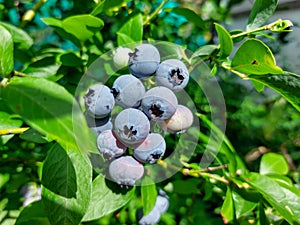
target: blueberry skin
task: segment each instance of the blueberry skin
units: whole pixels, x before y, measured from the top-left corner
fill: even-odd
[[[166,148],[166,143],[164,139],[160,134],[156,133],[150,133],[147,137],[138,147],[134,149],[134,153],[133,154],[136,159],[140,161],[140,162],[153,164],[154,163],[159,159],[160,159],[165,152]]]
[[[112,94],[110,89],[106,86],[101,84],[96,84],[92,86],[91,86],[87,92],[84,97],[84,99],[86,110],[92,117],[99,118],[103,118],[109,115],[111,112],[115,104],[115,102],[113,94]]]
[[[184,87],[185,88],[188,83],[189,79],[189,73],[187,68],[183,62],[177,59],[169,59],[164,61],[159,65],[159,66],[156,72],[155,80],[157,84],[157,85],[166,87],[170,89],[175,92],[181,91]]]
[[[115,100],[116,104],[124,108],[126,108],[135,107],[139,105],[141,100],[145,93],[145,88],[143,84],[139,79],[134,76],[130,74],[126,74],[118,77],[114,82],[112,88],[112,92],[115,98]]]
[[[144,172],[144,168],[142,164],[141,164],[137,161],[131,156],[123,156],[121,157],[116,159],[111,162],[109,166],[109,174],[112,179],[117,183],[122,186],[133,186],[136,182],[138,180],[143,176]]]
[[[176,95],[169,89],[165,87],[160,86],[149,89],[148,91],[147,91],[142,99],[141,104],[141,108],[144,113],[152,120],[157,121],[163,121],[168,119],[175,113],[178,103],[178,101]]]
[[[113,57],[113,62],[115,66],[119,69],[120,69],[127,66],[128,64],[129,57],[129,53],[132,53],[132,50],[128,48],[122,47],[118,47],[115,51]]]
[[[190,109],[183,105],[178,105],[176,111],[173,116],[169,119],[165,121],[165,125],[168,131],[172,133],[182,133],[186,131],[193,123],[193,114]]]
[[[127,148],[127,147],[118,141],[111,130],[107,130],[100,133],[97,138],[97,147],[99,151],[103,156],[106,160],[110,160],[124,154]]]
[[[129,147],[135,147],[143,142],[146,137],[148,136],[150,129],[150,123],[146,115],[141,111],[137,109],[132,108],[128,108],[121,111],[116,117],[114,123],[114,131],[118,139],[119,140],[124,144]]]
[[[160,54],[156,47],[150,44],[142,44],[138,46],[137,46],[134,51],[133,53],[129,53],[129,59],[128,64],[130,72],[135,76],[139,78],[143,78],[148,77],[155,73],[157,69],[160,62]]]

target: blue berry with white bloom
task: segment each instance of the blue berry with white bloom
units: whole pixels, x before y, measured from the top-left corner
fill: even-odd
[[[110,163],[109,168],[109,174],[112,179],[117,183],[122,186],[133,186],[136,182],[137,180],[141,179],[144,173],[144,168],[142,164],[141,164],[137,161],[131,156],[122,156],[122,157],[115,159]]]
[[[117,78],[114,82],[112,88],[112,92],[115,98],[115,100],[116,104],[124,108],[126,108],[135,107],[139,105],[141,100],[145,93],[145,88],[143,84],[139,79],[134,76],[130,74],[125,74],[127,75],[122,75]]]
[[[152,164],[162,157],[165,152],[166,148],[166,143],[164,139],[160,134],[156,133],[150,133],[144,141],[138,147],[134,149],[134,153],[133,154],[135,158],[141,162],[146,163],[150,163]]]
[[[141,111],[137,109],[132,108],[128,108],[121,111],[116,117],[114,123],[114,131],[117,137],[121,142],[129,147],[134,147],[142,143],[148,135],[150,130],[150,123],[146,115]]]
[[[128,64],[130,72],[135,76],[139,78],[143,78],[148,77],[154,74],[156,71],[160,62],[160,54],[158,50],[154,45],[150,44],[142,44],[138,46],[137,46],[132,53],[129,53],[129,59]]]
[[[162,86],[157,86],[159,87],[154,87],[150,89],[147,91],[142,99],[141,104],[141,108],[144,113],[152,120],[157,121],[161,121],[169,119],[175,112],[178,104],[178,101],[176,96],[171,90],[167,88]]]
[[[111,112],[115,104],[114,96],[111,92],[110,88],[102,84],[96,84],[92,86],[88,89],[88,90],[84,97],[84,99],[86,110],[92,117],[99,118],[103,118],[108,116]]]
[[[177,59],[170,59],[163,61],[159,66],[156,72],[155,80],[157,83],[157,85],[166,87],[176,92],[180,91],[184,88],[185,88],[188,83],[189,79],[189,73],[187,68],[183,62]]]

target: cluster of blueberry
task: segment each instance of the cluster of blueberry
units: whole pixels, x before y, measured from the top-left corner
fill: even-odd
[[[183,62],[177,59],[168,59],[161,62],[159,50],[153,45],[149,44],[141,44],[132,51],[127,48],[120,48],[114,56],[114,60],[117,66],[123,66],[125,62],[128,67],[131,74],[127,74],[117,77],[111,87],[101,84],[95,84],[90,87],[84,96],[87,122],[97,135],[97,146],[100,152],[110,163],[108,170],[111,179],[123,186],[132,186],[144,175],[144,168],[142,163],[148,163],[153,164],[164,155],[166,148],[166,143],[162,135],[154,132],[150,132],[152,122],[161,123],[166,130],[173,133],[183,132],[193,124],[193,115],[189,108],[179,104],[175,93],[184,89],[189,80],[189,73],[187,68]],[[146,90],[143,82],[153,74],[157,85]],[[112,121],[111,116],[115,104],[123,108]],[[132,155],[124,155],[128,147],[134,150]]]

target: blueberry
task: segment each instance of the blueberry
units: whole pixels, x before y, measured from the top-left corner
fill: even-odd
[[[156,47],[150,44],[142,44],[138,46],[137,46],[134,51],[133,53],[129,53],[129,59],[128,64],[130,72],[135,76],[139,78],[141,78],[148,77],[155,73],[157,69],[160,62],[160,54]]]
[[[159,190],[154,207],[150,212],[149,214],[143,216],[139,221],[139,225],[150,225],[158,223],[160,219],[161,214],[165,213],[167,210],[169,206],[169,201],[168,197],[164,191],[160,190]]]
[[[140,100],[141,100],[145,93],[145,88],[143,84],[139,79],[132,75],[128,74],[120,76],[114,81],[112,88],[112,92],[115,98],[115,100],[116,104],[124,108],[136,107],[140,104]]]
[[[156,202],[154,207],[161,213],[159,214],[161,214],[165,213],[168,209],[169,205],[169,199],[165,192],[163,190],[159,190],[159,192],[157,196]]]
[[[97,138],[97,146],[99,151],[103,156],[106,160],[110,160],[119,156],[123,155],[127,148],[121,143],[116,138],[111,130],[107,130],[100,133]]]
[[[157,210],[159,209],[153,208],[154,209],[150,211],[150,213],[142,217],[138,222],[139,225],[150,225],[157,224],[160,220],[160,212]]]
[[[113,60],[114,64],[117,68],[122,68],[127,66],[128,64],[129,57],[129,53],[132,53],[132,50],[128,48],[122,47],[118,47],[115,51],[113,56]]]
[[[141,143],[142,143],[149,133],[150,127],[150,123],[147,117],[144,113],[137,109],[132,108],[128,108],[121,111],[116,117],[114,123],[114,131],[119,140],[124,144],[130,147],[133,147]]]
[[[157,83],[157,85],[166,87],[176,92],[181,90],[185,88],[188,83],[189,79],[189,73],[187,68],[183,62],[177,59],[169,59],[162,62],[157,69],[155,79]]]
[[[162,121],[168,119],[175,113],[178,103],[176,95],[169,89],[165,87],[160,86],[149,89],[148,91],[147,91],[142,99],[141,104],[141,108],[144,113],[152,120],[157,121]]]
[[[144,141],[138,147],[134,149],[134,157],[138,160],[144,163],[155,163],[164,153],[166,149],[166,143],[164,139],[160,134],[156,133],[150,133]]]
[[[193,114],[190,109],[185,106],[181,105],[178,105],[175,113],[171,118],[165,121],[166,126],[168,131],[172,133],[181,133],[183,132],[191,126],[193,122]]]
[[[143,176],[144,172],[144,168],[142,164],[141,164],[137,161],[131,156],[123,156],[121,157],[116,159],[111,162],[109,166],[109,173],[111,178],[117,183],[122,186],[133,186],[136,182],[138,180]]]
[[[91,86],[87,92],[84,97],[84,100],[87,112],[93,117],[98,118],[103,118],[109,115],[111,112],[114,106],[115,102],[114,97],[110,90],[107,86],[100,84],[96,84],[92,86]]]

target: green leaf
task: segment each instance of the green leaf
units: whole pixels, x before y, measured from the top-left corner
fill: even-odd
[[[88,207],[91,193],[92,173],[92,168],[87,155],[69,146],[64,149],[58,144],[55,144],[48,153],[43,165],[42,178],[42,198],[48,218],[52,225],[58,225],[79,224],[83,217]]]
[[[143,214],[145,215],[149,214],[154,207],[156,201],[157,193],[156,186],[152,179],[150,177],[146,176],[145,176],[142,181],[141,191],[141,195],[143,206]]]
[[[18,77],[14,77],[2,91],[3,98],[12,111],[20,115],[25,122],[48,138],[58,141],[60,144],[69,146],[75,149],[79,148],[83,151],[97,151],[95,144],[96,137],[92,133],[88,127],[84,116],[79,106],[71,94],[66,91],[63,87],[51,81],[40,78],[28,77],[22,78]]]
[[[33,203],[25,207],[21,212],[16,221],[15,225],[50,225],[50,223],[46,215],[42,201],[36,201],[38,202],[33,202]]]
[[[23,30],[17,27],[10,24],[4,22],[0,22],[0,25],[7,29],[10,33],[13,39],[13,42],[17,44],[18,44],[18,48],[25,49],[26,49],[30,48],[33,44],[33,39]]]
[[[1,112],[0,110],[0,130],[2,130],[12,128],[19,128],[22,124],[23,122],[20,120],[5,112]],[[8,134],[10,135],[6,135],[0,136],[0,143],[2,144],[6,144],[14,135],[15,134]]]
[[[119,30],[117,33],[117,41],[119,46],[135,42],[139,42],[142,41],[143,35],[143,22],[142,15],[140,14],[138,14],[128,20]]]
[[[208,56],[212,54],[218,47],[217,45],[207,45],[203,46],[196,50],[193,54],[191,58],[206,56]]]
[[[170,12],[176,13],[176,14],[184,16],[188,21],[193,23],[198,27],[204,30],[206,29],[206,25],[201,16],[197,14],[192,10],[188,8],[178,7],[174,8],[169,8],[165,9],[165,11]]]
[[[217,32],[220,42],[220,56],[221,58],[225,58],[230,55],[233,49],[233,41],[229,33],[224,27],[219,24],[215,23],[215,28]]]
[[[174,193],[182,194],[183,195],[198,194],[200,193],[199,186],[201,182],[201,180],[194,178],[189,178],[191,179],[181,180],[174,180],[173,183],[174,189]]]
[[[62,21],[62,26],[65,31],[71,34],[81,41],[85,41],[91,37],[98,31],[103,28],[104,24],[104,22],[100,19],[91,15],[85,14],[81,14],[83,15],[77,15],[68,17]]]
[[[280,214],[284,218],[291,224],[294,224],[294,222],[300,223],[300,196],[287,189],[282,187],[274,181],[266,176],[255,173],[249,173],[246,177],[244,177],[245,181],[252,187],[261,193],[265,200],[267,200],[271,206],[275,208]]]
[[[116,8],[120,8],[121,5],[127,1],[121,0],[113,0],[115,1],[107,0],[101,0],[96,6],[91,13],[91,15],[95,16],[103,12],[107,14],[111,11],[109,10]]]
[[[254,80],[251,80],[252,85],[253,85],[256,90],[256,91],[260,92],[264,90],[265,86],[261,83]]]
[[[257,206],[257,203],[244,199],[241,195],[234,191],[232,191],[232,196],[234,204],[234,206],[236,217],[237,219],[250,212]]]
[[[40,133],[35,130],[31,128],[27,130],[19,136],[22,139],[28,141],[42,144],[43,143],[47,143],[53,140],[50,140],[46,137]]]
[[[270,223],[265,213],[265,210],[262,202],[260,202],[258,208],[257,212],[258,216],[257,214],[258,220],[257,225],[269,225]]]
[[[299,90],[300,86],[300,77],[299,75],[284,71],[283,74],[277,75],[273,75],[269,74],[265,75],[253,75],[249,76],[250,80],[253,80],[261,83],[271,88],[282,96],[289,102],[299,111],[300,111],[300,94]]]
[[[68,53],[64,53],[60,55],[59,59],[63,66],[64,64],[64,66],[77,67],[82,66],[83,63],[80,57],[79,57],[73,52],[66,52]]]
[[[226,225],[229,222],[234,220],[235,218],[235,212],[234,203],[232,195],[232,191],[231,191],[230,187],[227,187],[227,189],[225,199],[222,206],[221,210],[221,214]]]
[[[257,75],[268,74],[282,74],[283,70],[280,67],[276,66],[276,62],[272,52],[267,45],[266,45],[261,41],[257,39],[248,39],[241,45],[235,54],[232,61],[231,67],[237,71],[248,75],[253,74]]]
[[[94,180],[92,184],[92,193],[90,202],[89,207],[82,221],[89,221],[98,219],[108,214],[117,210],[122,207],[130,201],[134,195],[135,191],[135,186],[130,189],[126,189],[122,188],[117,184],[113,182],[106,180],[102,174],[99,174]]]
[[[68,33],[63,27],[62,21],[54,18],[41,18],[42,21],[49,26],[51,26],[62,38],[67,39],[73,42],[76,46],[80,48],[81,46],[81,44],[77,38],[77,37],[72,34]]]
[[[252,30],[253,30],[260,27],[265,24],[268,20],[273,14],[274,13],[278,3],[278,0],[256,0],[252,8],[249,18],[248,17],[247,31]]]
[[[289,169],[288,165],[283,155],[282,155],[275,153],[266,153],[268,154],[264,154],[260,162],[260,171],[259,169],[260,174],[266,175],[267,174],[272,174],[285,175],[288,173]]]
[[[12,71],[14,66],[13,49],[13,41],[12,36],[9,31],[2,26],[0,24],[0,68],[0,72],[2,77],[7,77]]]

